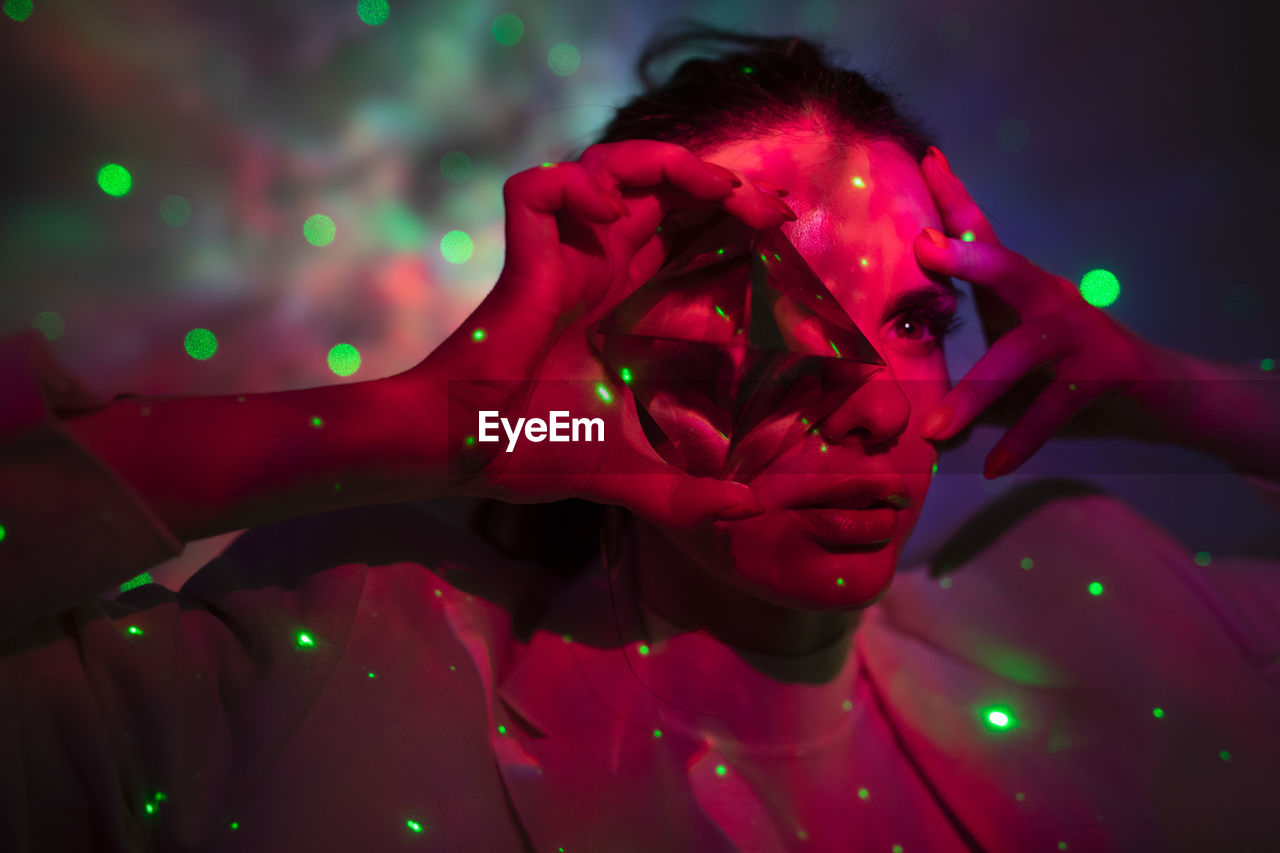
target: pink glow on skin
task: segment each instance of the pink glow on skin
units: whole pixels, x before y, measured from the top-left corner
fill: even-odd
[[[858,610],[876,602],[889,588],[899,555],[920,514],[937,457],[936,446],[918,435],[918,421],[950,388],[943,352],[925,331],[923,340],[911,340],[900,318],[884,316],[900,293],[925,287],[947,294],[945,304],[954,308],[954,300],[939,283],[943,278],[919,267],[912,242],[925,226],[941,229],[941,219],[916,162],[894,142],[874,142],[840,151],[824,136],[799,128],[770,138],[737,142],[699,155],[751,180],[767,181],[789,189],[786,201],[799,217],[781,228],[887,363],[872,379],[859,387],[809,435],[798,424],[788,436],[786,449],[749,483],[769,512],[738,522],[719,522],[690,530],[661,528],[637,519],[641,594],[650,605],[676,624],[705,627],[729,645],[766,652],[796,654],[826,645],[855,628]],[[788,507],[849,476],[895,483],[911,506],[895,512],[890,541],[854,548],[820,538]],[[855,174],[864,177],[864,188],[851,183]]]

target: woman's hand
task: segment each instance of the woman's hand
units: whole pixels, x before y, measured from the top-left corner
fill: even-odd
[[[930,228],[915,239],[916,257],[923,267],[973,283],[975,302],[990,348],[921,423],[922,436],[939,441],[948,440],[977,420],[1010,427],[988,456],[983,475],[989,479],[1014,471],[1052,437],[1123,437],[1155,442],[1173,440],[1175,432],[1168,420],[1176,406],[1169,396],[1181,385],[1178,361],[1172,354],[1144,340],[1103,311],[1087,303],[1070,281],[1047,272],[1001,245],[989,223],[939,151],[932,147],[921,168],[950,239]],[[968,231],[973,235],[969,242],[957,238]]]
[[[664,463],[646,441],[627,387],[603,366],[589,343],[589,334],[612,307],[655,274],[666,258],[673,234],[658,229],[672,210],[727,212],[760,231],[795,217],[778,199],[744,183],[729,170],[703,161],[681,146],[643,139],[592,146],[574,163],[544,164],[511,177],[504,188],[507,256],[502,274],[491,293],[461,327],[424,362],[395,379],[409,383],[448,383],[449,458],[461,479],[458,491],[518,502],[542,502],[575,497],[624,506],[663,524],[690,525],[711,519],[744,517],[762,510],[746,485],[690,476]],[[546,419],[552,411],[567,411],[569,418],[601,418],[604,441],[565,443],[517,441],[507,453],[508,438],[501,428],[497,443],[481,443],[476,436],[479,411],[493,411],[513,425],[521,417]]]

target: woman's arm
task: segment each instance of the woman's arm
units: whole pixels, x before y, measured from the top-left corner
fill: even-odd
[[[240,395],[121,398],[102,409],[68,418],[64,423],[73,436],[128,483],[181,542],[327,510],[442,496],[450,493],[445,456],[444,385],[419,372],[412,388],[395,378],[282,392]]]

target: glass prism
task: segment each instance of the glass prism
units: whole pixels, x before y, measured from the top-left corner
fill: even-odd
[[[632,389],[649,442],[664,460],[695,475],[748,480],[784,448],[787,435],[817,424],[885,362],[779,228],[758,233],[736,219],[721,217],[683,234],[656,275],[616,306],[597,326],[594,342],[606,364]]]

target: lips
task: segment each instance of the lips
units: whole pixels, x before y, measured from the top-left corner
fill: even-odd
[[[896,524],[898,510],[887,504],[867,509],[847,509],[814,507],[792,510],[799,519],[817,539],[827,545],[836,547],[885,544],[892,539]]]
[[[855,477],[813,485],[802,482],[794,493],[784,497],[782,503],[787,509],[808,510],[867,510],[879,508],[887,508],[895,511],[910,506],[905,483],[895,477]]]

